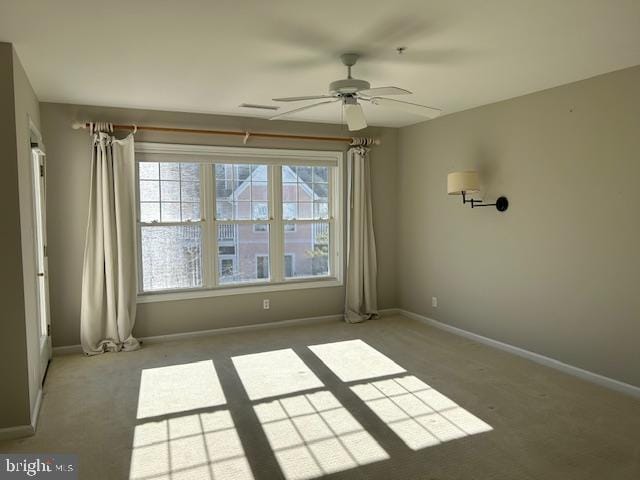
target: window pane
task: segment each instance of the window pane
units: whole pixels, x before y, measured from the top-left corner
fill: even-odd
[[[313,185],[314,189],[314,193],[316,197],[316,200],[319,201],[328,202],[328,184],[322,184],[314,183]]]
[[[297,184],[293,183],[283,183],[283,202],[297,202]]]
[[[252,218],[254,220],[268,220],[268,203],[260,203],[252,202],[252,209],[253,207]]]
[[[188,226],[142,226],[141,231],[143,282],[143,291],[149,291],[166,289],[189,288],[194,288],[202,286],[201,237],[201,225],[190,225]]]
[[[200,169],[199,164],[193,163],[181,163],[181,181],[195,181],[200,182]]]
[[[184,202],[199,202],[200,198],[200,183],[191,181],[183,181],[182,183],[181,200]]]
[[[219,284],[229,284],[267,280],[269,276],[268,259],[265,266],[265,260],[258,260],[269,255],[269,224],[218,224],[218,236]]]
[[[285,278],[303,277],[324,276],[329,275],[329,224],[325,222],[312,223],[284,224],[284,247],[285,255],[284,262]]]
[[[268,177],[269,167],[265,165],[243,164],[235,165],[215,165],[216,193],[216,215],[219,220],[265,220],[269,218],[269,190]]]
[[[228,187],[228,182],[229,181],[217,179],[219,180],[216,180],[216,197],[220,199],[223,199],[228,197],[232,194],[232,190]]]
[[[158,202],[160,199],[159,181],[140,180],[140,201]]]
[[[200,196],[200,173],[201,165],[197,163],[175,163],[139,162],[139,173],[140,221],[144,223],[159,222],[170,222],[197,221],[201,219]],[[157,180],[148,180],[153,176]]]
[[[180,182],[176,181],[161,181],[161,202],[180,202]]]
[[[161,222],[181,222],[180,207],[180,203],[174,202],[171,203],[167,202],[162,202],[161,207]]]
[[[144,223],[159,222],[160,220],[160,205],[157,201],[152,203],[140,203],[140,221]]]
[[[330,167],[282,166],[283,219],[318,220],[329,219],[329,190]]]
[[[328,211],[329,213],[328,204],[326,203],[314,203],[314,218],[323,219],[328,219]]]
[[[313,219],[313,204],[311,203],[298,203],[298,214],[297,218],[300,219],[306,219],[304,220],[310,219],[308,220]]]
[[[312,181],[312,167],[306,166],[298,166],[297,170],[297,174],[300,180],[306,183],[311,183]]]
[[[328,180],[328,171],[329,171],[328,167],[314,167],[313,180],[314,183],[326,183]]]
[[[229,183],[232,190],[232,196],[234,201],[250,201],[250,182],[246,183],[235,179]]]
[[[239,220],[248,220],[252,219],[252,206],[251,202],[247,201],[243,201],[239,202],[235,202],[234,207],[233,218]]]
[[[233,204],[234,203],[222,200],[218,200],[216,206],[216,218],[219,220],[229,220],[233,219]]]
[[[160,163],[160,178],[163,180],[180,180],[180,163]]]
[[[200,212],[200,207],[199,203],[182,203],[182,221],[197,221],[201,219]]]
[[[262,201],[266,202],[268,198],[268,185],[266,181],[264,182],[252,182],[251,189],[251,200],[255,202],[256,201]]]
[[[293,219],[297,218],[297,204],[295,203],[284,203],[283,206],[283,218],[286,219]]]
[[[252,165],[243,165],[237,164],[233,166],[235,170],[234,174],[235,178],[240,181],[244,181],[251,175],[252,171]]]
[[[159,166],[158,162],[139,162],[138,166],[139,170],[139,179],[150,179],[155,180],[159,179]]]

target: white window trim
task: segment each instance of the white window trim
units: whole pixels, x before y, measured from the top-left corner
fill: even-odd
[[[198,162],[210,165],[214,163],[247,163],[275,165],[270,171],[275,174],[269,179],[273,186],[271,202],[272,212],[269,220],[271,236],[270,240],[276,247],[270,251],[270,276],[281,280],[277,281],[218,285],[217,277],[214,285],[195,289],[180,289],[138,293],[137,303],[149,303],[174,300],[304,289],[343,286],[343,233],[344,225],[343,152],[335,151],[291,150],[259,148],[210,146],[140,142],[135,145],[136,161],[183,162]],[[284,259],[279,230],[286,221],[282,219],[281,203],[275,200],[281,197],[281,180],[275,172],[280,172],[280,166],[285,164],[338,167],[331,169],[331,184],[329,222],[331,235],[330,242],[330,260],[331,276],[315,277],[284,278]],[[208,258],[203,257],[203,273],[215,277],[212,270],[218,261],[217,257],[215,221],[202,222],[212,230],[203,229],[203,248],[211,253]],[[213,218],[214,182],[210,174],[213,168],[203,168],[202,192],[201,208],[206,218]],[[141,252],[138,251],[139,272],[142,276]],[[136,244],[140,251],[140,238]],[[140,186],[136,180],[136,190]],[[282,258],[281,262],[273,260]]]

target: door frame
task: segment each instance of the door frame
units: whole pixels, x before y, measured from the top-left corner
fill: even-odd
[[[39,381],[43,382],[52,353],[49,298],[46,214],[46,154],[41,134],[32,122],[30,122],[30,137],[31,147],[30,156],[31,192],[33,211],[34,251],[34,257],[36,268],[35,285],[37,301],[36,307],[38,339]]]

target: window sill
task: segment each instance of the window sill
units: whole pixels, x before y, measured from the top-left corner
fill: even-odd
[[[314,279],[310,279],[278,283],[242,285],[238,285],[206,289],[182,290],[153,292],[138,294],[137,299],[138,304],[201,298],[236,295],[262,293],[306,289],[333,287],[339,287],[343,285],[343,282],[335,278],[327,278],[322,280]]]

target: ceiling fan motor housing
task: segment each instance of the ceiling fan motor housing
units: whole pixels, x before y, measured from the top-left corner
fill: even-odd
[[[347,95],[356,93],[361,90],[365,90],[370,88],[370,83],[366,81],[352,78],[348,78],[331,82],[329,87],[329,91],[334,94],[347,94]]]

